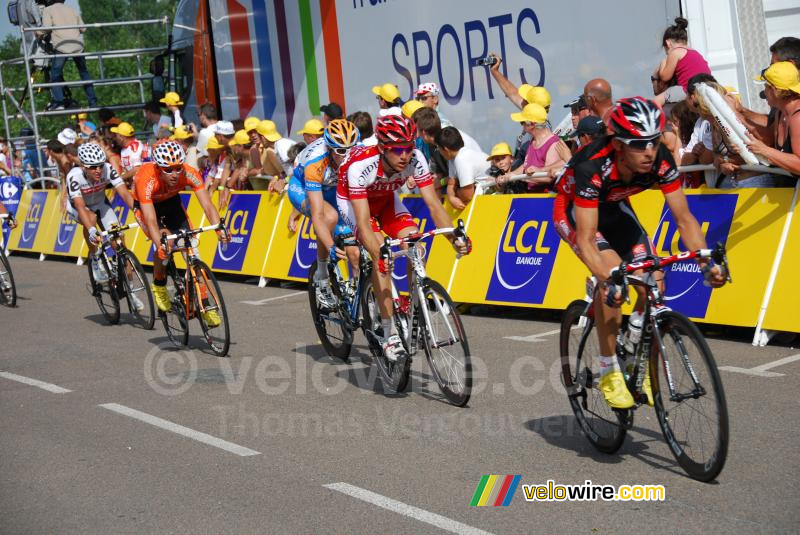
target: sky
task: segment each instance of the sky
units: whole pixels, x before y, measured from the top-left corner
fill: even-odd
[[[4,40],[7,35],[13,35],[17,37],[21,36],[20,35],[19,27],[11,25],[8,19],[7,6],[8,2],[1,2],[0,6],[2,6],[2,12],[0,12],[0,41]],[[78,0],[66,0],[65,4],[74,8],[80,12],[80,8],[78,4]]]

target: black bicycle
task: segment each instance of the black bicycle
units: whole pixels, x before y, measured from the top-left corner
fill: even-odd
[[[593,370],[593,356],[600,355],[597,338],[592,332],[595,322],[593,301],[598,298],[600,286],[592,281],[587,284],[587,299],[574,301],[567,308],[563,316],[559,341],[562,369],[562,379],[574,414],[588,440],[601,452],[614,453],[621,447],[627,432],[633,426],[633,411],[649,401],[642,387],[646,373],[649,373],[655,411],[664,436],[679,465],[694,479],[707,482],[717,477],[724,467],[729,443],[728,413],[722,382],[712,353],[701,332],[687,317],[666,307],[653,273],[673,263],[700,258],[710,258],[728,274],[728,264],[724,247],[721,243],[715,248],[680,253],[666,258],[650,257],[641,262],[622,264],[614,280],[615,284],[644,287],[646,296],[641,339],[635,345],[633,366],[627,377],[627,385],[636,403],[633,409],[610,409],[598,387],[598,370]],[[619,341],[617,345],[618,357],[628,357]],[[642,270],[643,275],[637,276],[632,273]]]
[[[88,267],[91,293],[95,298],[103,315],[109,323],[116,324],[120,322],[121,300],[125,298],[129,310],[138,325],[147,330],[153,329],[155,319],[155,308],[152,294],[145,271],[133,252],[125,246],[122,236],[125,231],[138,227],[138,222],[123,226],[117,226],[99,233],[102,240],[95,254],[95,260],[107,276],[107,280],[103,282],[96,281],[92,267],[91,258]]]
[[[7,257],[5,253],[5,243],[0,248],[0,304],[12,308],[16,306],[17,294],[13,274]],[[12,222],[14,221],[13,216],[4,213],[0,215],[0,232],[2,229],[2,221],[7,219]]]
[[[162,237],[161,242],[168,251],[169,259],[166,268],[168,280],[167,288],[170,295],[171,307],[169,311],[159,313],[169,340],[181,347],[188,345],[189,331],[188,321],[196,316],[200,323],[205,339],[214,354],[221,356],[227,356],[230,345],[230,330],[227,312],[219,284],[211,269],[198,257],[191,237],[207,231],[226,230],[222,222],[217,225],[212,225],[189,230],[182,230]],[[183,273],[178,272],[173,256],[175,252],[184,253],[187,267]],[[167,247],[170,242],[175,244],[171,247]]]

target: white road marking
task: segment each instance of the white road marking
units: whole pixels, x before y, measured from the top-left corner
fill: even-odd
[[[729,366],[722,366],[717,369],[721,370],[754,376],[765,377],[775,377],[786,376],[783,373],[771,372],[765,370],[800,360],[800,354],[781,359],[752,368],[744,368]]]
[[[61,394],[72,392],[71,390],[52,384],[30,378],[7,372],[0,372],[0,377],[26,384],[30,386],[34,386],[52,393]]]
[[[160,418],[116,403],[100,404],[99,407],[115,412],[177,434],[240,456],[250,456],[262,454],[260,452],[235,444],[213,436],[191,429]]]
[[[506,339],[523,342],[538,342],[545,341],[541,338],[552,335],[560,333],[561,328],[542,333],[535,334],[527,336],[508,336],[503,338]]]
[[[491,535],[490,533],[464,524],[448,518],[395,500],[373,492],[342,482],[323,485],[323,487],[340,492],[380,507],[453,533],[475,535]]]
[[[283,295],[254,301],[241,301],[241,303],[246,304],[257,306],[263,305],[269,302],[282,299],[304,294],[307,294],[307,292],[303,291],[301,292],[295,292],[288,294]]]

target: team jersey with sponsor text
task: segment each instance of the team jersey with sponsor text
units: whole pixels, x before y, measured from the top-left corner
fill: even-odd
[[[357,146],[350,150],[347,158],[340,167],[337,195],[341,197],[350,199],[363,198],[377,198],[391,196],[404,185],[409,177],[413,177],[418,187],[424,187],[432,184],[432,178],[426,161],[420,150],[414,149],[408,165],[399,172],[392,172],[386,173],[383,167],[382,158],[377,146]]]
[[[66,181],[70,200],[81,197],[86,205],[90,207],[107,201],[104,191],[107,187],[117,187],[125,184],[119,175],[111,166],[109,163],[105,163],[102,171],[100,180],[97,183],[89,179],[81,167],[74,167],[68,172]]]
[[[658,147],[653,165],[650,172],[634,175],[630,181],[624,181],[619,175],[616,163],[616,153],[613,147],[611,136],[606,136],[595,141],[577,152],[570,161],[554,186],[557,193],[566,197],[578,207],[597,207],[599,203],[620,202],[631,196],[656,186],[665,194],[681,188],[680,174],[669,150],[662,144]]]
[[[177,195],[187,187],[191,188],[194,192],[204,189],[203,181],[198,171],[187,164],[183,164],[184,172],[180,176],[175,186],[171,187],[159,178],[159,171],[155,163],[150,162],[142,165],[137,173],[134,181],[135,187],[134,198],[142,204],[160,203]]]
[[[320,191],[324,188],[330,188],[336,186],[337,180],[337,175],[336,170],[331,167],[331,158],[329,154],[328,148],[323,138],[319,138],[310,144],[298,154],[293,174],[304,186],[305,191]]]

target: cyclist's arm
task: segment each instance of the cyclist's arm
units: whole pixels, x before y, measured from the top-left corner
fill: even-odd
[[[131,169],[121,174],[121,178],[127,182],[129,182],[135,177],[139,170],[141,166],[137,165]]]
[[[160,241],[161,237],[161,234],[155,209],[152,203],[140,203],[140,208],[144,225],[143,229],[142,229],[158,250],[162,248]]]
[[[356,225],[359,230],[359,239],[369,253],[373,261],[377,262],[380,258],[380,249],[383,244],[376,233],[372,232],[371,215],[369,204],[367,198],[351,198],[350,200],[356,220]]]
[[[72,204],[76,211],[80,222],[87,230],[87,231],[95,226],[95,221],[91,212],[86,205],[82,197],[79,196],[71,198]]]
[[[317,190],[307,190],[307,195],[310,207],[313,228],[316,235],[319,240],[323,244],[329,249],[333,246],[333,237],[329,228],[325,223],[323,219],[324,207],[325,203],[322,192]]]
[[[593,275],[600,281],[606,280],[609,276],[609,267],[603,258],[597,244],[596,239],[598,223],[598,214],[599,212],[597,207],[583,207],[575,205],[575,214],[576,243],[582,259],[585,264]]]
[[[134,208],[133,198],[127,186],[124,183],[114,187],[115,190],[129,208],[132,209]],[[120,222],[121,224],[124,222]]]
[[[437,228],[445,228],[453,226],[452,220],[445,210],[433,185],[430,183],[419,188],[422,197],[426,205]]]

